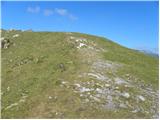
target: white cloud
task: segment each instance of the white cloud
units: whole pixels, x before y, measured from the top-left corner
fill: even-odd
[[[75,16],[71,14],[70,13],[69,18],[72,20],[77,20],[79,18]]]
[[[59,14],[60,15],[64,16],[68,14],[68,11],[65,9],[63,9],[55,8],[55,12]]]
[[[50,16],[54,14],[58,14],[58,15],[66,17],[71,20],[76,20],[79,18],[77,17],[71,13],[66,9],[62,8],[57,8],[53,9],[47,9],[41,10],[42,11],[44,12],[40,14],[43,14],[45,16]],[[37,6],[35,7],[29,7],[27,8],[27,12],[32,13],[39,13],[40,12],[40,8],[41,7]]]
[[[40,7],[38,6],[34,7],[29,7],[27,8],[27,12],[34,13],[39,13],[40,11]]]
[[[69,12],[68,11],[67,9],[59,8],[55,8],[55,12],[60,15],[63,16],[65,16],[72,20],[77,20],[78,18]]]
[[[54,12],[54,11],[49,9],[45,9],[43,12],[45,16],[51,16]]]

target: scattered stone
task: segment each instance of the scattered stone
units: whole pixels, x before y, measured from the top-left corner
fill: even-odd
[[[57,66],[61,69],[61,72],[64,72],[66,69],[65,65],[62,63]]]
[[[143,96],[139,95],[138,97],[141,101],[145,101],[145,98]]]
[[[51,100],[52,98],[52,96],[47,97]]]
[[[108,78],[98,73],[97,74],[93,73],[88,73],[88,76],[92,76],[99,80],[104,80],[108,79]]]
[[[96,91],[99,93],[103,93],[103,90],[99,88],[96,88]]]
[[[58,115],[58,112],[55,112],[55,115]]]
[[[115,78],[115,83],[119,85],[124,84],[128,84],[128,82],[123,79],[119,78]]]
[[[105,84],[105,87],[110,87],[110,84]]]
[[[127,108],[127,105],[123,104],[125,103],[120,103],[119,107],[122,108]]]
[[[129,77],[131,75],[127,74],[126,73],[126,77]]]
[[[1,92],[1,96],[3,96],[4,92]]]
[[[104,107],[109,110],[115,110],[116,107],[114,101],[113,103],[113,99],[111,95],[108,95],[107,98],[107,102]]]
[[[93,100],[97,101],[98,102],[102,101],[98,98],[93,96],[93,98],[92,96]]]
[[[82,43],[81,42],[77,48],[79,49],[84,46],[88,46],[86,44]]]
[[[89,102],[89,99],[87,98],[86,97],[85,102]]]
[[[80,97],[83,97],[83,94],[80,94]]]
[[[70,35],[70,39],[75,39],[75,37],[71,36]]]
[[[120,88],[117,86],[114,88],[117,90]]]
[[[63,81],[60,83],[65,84],[68,82]]]
[[[10,40],[6,38],[3,40],[1,40],[1,48],[7,49],[11,44]]]
[[[136,109],[131,111],[132,113],[136,113],[140,111]]]
[[[122,96],[126,98],[129,98],[130,96],[130,94],[128,93],[122,93]]]
[[[16,34],[12,36],[14,37],[12,38],[19,37],[19,34]]]
[[[75,86],[80,87],[82,86],[79,84],[74,84]]]
[[[5,110],[7,110],[18,105],[18,103],[14,103],[10,105],[5,108]]]
[[[80,87],[80,92],[87,92],[95,90],[91,88],[92,89],[83,87],[81,89]]]
[[[0,41],[2,41],[6,38],[2,37],[1,36]]]
[[[10,91],[10,87],[8,85],[7,89],[8,93]]]

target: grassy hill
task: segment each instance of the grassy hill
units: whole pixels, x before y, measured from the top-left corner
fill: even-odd
[[[2,77],[1,82],[2,86],[1,95],[2,107],[1,105],[2,118],[158,118],[158,58],[152,57],[136,51],[121,46],[105,38],[85,34],[66,32],[38,32],[13,30],[7,31],[3,30],[2,33],[1,41],[4,41],[1,51],[1,57]]]

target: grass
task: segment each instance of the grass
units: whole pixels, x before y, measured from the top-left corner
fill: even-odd
[[[82,104],[82,100],[79,96],[79,94],[74,92],[74,87],[72,87],[75,81],[80,83],[81,82],[89,81],[92,78],[87,78],[87,77],[82,80],[78,77],[79,73],[88,72],[90,68],[88,63],[82,62],[82,57],[75,46],[76,43],[72,42],[68,42],[66,33],[54,32],[30,32],[12,31],[8,33],[7,31],[2,31],[2,36],[9,38],[16,46],[11,46],[7,49],[2,49],[2,93],[3,91],[2,100],[2,118],[142,118],[149,117],[142,114],[131,114],[128,110],[124,110],[116,112],[106,110],[102,109],[95,103],[86,104]],[[101,56],[104,60],[108,60],[119,63],[124,64],[124,68],[119,70],[117,74],[121,76],[128,73],[134,76],[140,80],[145,82],[145,84],[151,84],[153,88],[158,89],[158,59],[146,55],[123,47],[111,41],[104,38],[88,35],[87,34],[73,33],[77,37],[87,38],[90,42],[96,42],[97,46],[109,50],[106,52],[102,52]],[[7,110],[4,109],[10,105],[17,102],[21,99],[23,93],[28,96],[25,102],[19,103],[19,105]],[[61,87],[63,81],[67,81],[69,88],[67,86]],[[64,65],[65,69],[64,71],[59,67],[60,63]],[[48,96],[57,97],[56,99],[49,100]],[[11,37],[15,34],[20,34],[20,36],[16,38]],[[97,57],[95,54],[92,59]],[[9,86],[10,90],[6,91]]]

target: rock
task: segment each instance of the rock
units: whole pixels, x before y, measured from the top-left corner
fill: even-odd
[[[104,106],[106,109],[111,110],[115,110],[116,106],[111,95],[108,95],[107,98],[107,102]]]
[[[74,84],[75,86],[80,87],[82,86],[79,84]]]
[[[120,103],[119,107],[122,108],[127,108],[127,105],[123,104],[125,103]]]
[[[70,35],[70,39],[75,39],[75,37],[71,36]]]
[[[2,37],[1,36],[0,41],[2,41],[6,38]]]
[[[96,91],[99,93],[103,93],[103,90],[99,88],[96,88]]]
[[[110,87],[110,84],[105,84],[105,87]]]
[[[52,96],[47,97],[50,99],[52,99]]]
[[[126,73],[126,77],[129,77],[131,75],[127,74]]]
[[[102,75],[98,73],[94,74],[96,73],[88,73],[88,76],[90,76],[94,77],[98,80],[104,80],[109,79],[107,77]]]
[[[120,88],[117,86],[114,88],[117,90]]]
[[[87,98],[86,97],[85,102],[89,102],[89,99]]]
[[[102,101],[98,98],[93,96],[92,98],[96,101],[98,102]]]
[[[80,94],[80,97],[83,97],[83,94]]]
[[[8,85],[7,89],[8,93],[10,91],[10,87]]]
[[[2,40],[1,41],[1,48],[7,49],[11,44],[10,40],[6,38]]]
[[[58,66],[61,70],[61,72],[64,72],[66,69],[65,65],[62,63],[61,62]]]
[[[136,109],[131,111],[132,113],[136,113],[140,111]]]
[[[82,87],[81,89],[80,87],[80,92],[88,92],[93,90],[95,89],[93,89]]]
[[[58,115],[58,112],[55,112],[55,115]]]
[[[84,46],[88,46],[86,44],[82,43],[81,42],[77,48],[79,49]]]
[[[138,97],[141,101],[145,101],[145,98],[143,96],[139,95]]]
[[[65,84],[68,82],[63,81],[60,83]]]
[[[117,78],[119,77],[115,78],[115,83],[119,85],[124,84],[128,84],[128,82],[121,78]]]
[[[5,110],[7,110],[13,107],[18,105],[18,103],[14,103],[10,105],[5,108]]]
[[[129,98],[130,96],[130,94],[128,93],[122,93],[122,96],[126,98]]]
[[[14,37],[12,38],[19,37],[19,34],[16,34],[12,36]]]

